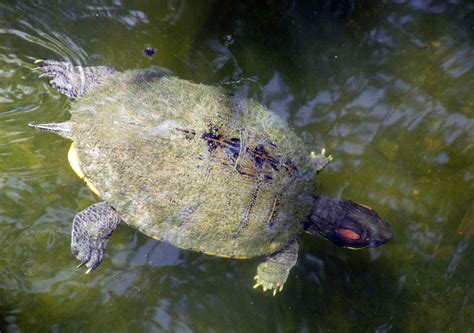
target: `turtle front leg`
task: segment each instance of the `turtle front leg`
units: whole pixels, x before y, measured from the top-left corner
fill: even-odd
[[[86,274],[95,269],[99,266],[104,257],[104,252],[108,244],[108,239],[116,228],[122,221],[119,215],[111,205],[105,202],[101,202],[90,206],[76,215],[73,221],[72,232],[71,251],[81,263],[78,267],[85,265],[90,268],[86,272]]]
[[[256,281],[254,288],[260,287],[261,285],[264,291],[273,289],[273,296],[279,291],[282,291],[283,286],[287,279],[290,269],[296,264],[298,255],[299,244],[297,239],[295,239],[289,243],[282,250],[267,257],[266,260],[257,267],[257,274],[254,278]]]
[[[80,66],[75,66],[71,63],[52,60],[37,59],[34,63],[39,66],[42,72],[41,77],[46,77],[51,78],[50,84],[54,89],[67,96],[76,99],[86,94],[92,88],[98,85],[107,77],[116,72],[113,68],[105,66],[84,67]]]
[[[316,172],[318,172],[325,167],[328,163],[332,161],[333,159],[332,155],[326,155],[326,151],[324,147],[321,151],[321,153],[317,154],[313,151],[310,154],[310,158],[313,164],[313,167]]]

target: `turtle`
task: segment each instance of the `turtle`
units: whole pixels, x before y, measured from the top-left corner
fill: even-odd
[[[282,119],[255,100],[237,96],[216,85],[206,85],[179,78],[156,68],[119,71],[109,66],[82,66],[56,60],[38,59],[35,63],[54,89],[72,99],[69,120],[59,123],[28,124],[33,128],[52,132],[72,141],[68,154],[68,161],[75,172],[98,197],[98,201],[75,215],[72,222],[71,251],[88,273],[100,266],[110,236],[117,226],[124,223],[155,239],[167,242],[180,248],[228,258],[244,259],[258,257],[264,258],[257,268],[254,287],[275,292],[282,290],[291,269],[297,261],[301,232],[324,237],[339,246],[357,249],[382,245],[392,239],[392,232],[389,224],[370,208],[349,200],[317,195],[316,174],[333,159],[322,149],[321,153],[309,152],[304,143]]]

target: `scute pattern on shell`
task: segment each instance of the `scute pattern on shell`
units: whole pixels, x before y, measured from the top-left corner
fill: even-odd
[[[301,231],[303,221],[309,213],[311,202],[303,199],[314,191],[314,183],[310,182],[315,172],[302,142],[277,116],[255,101],[235,98],[227,94],[220,88],[198,84],[172,77],[163,76],[152,70],[117,73],[73,105],[71,109],[74,140],[83,171],[99,190],[103,198],[113,205],[125,222],[152,237],[167,241],[179,247],[225,256],[258,256],[272,253],[282,248]],[[229,157],[216,156],[206,135],[213,126],[222,130],[227,139],[246,137],[238,144],[249,149],[241,161],[237,163]],[[259,157],[260,171],[249,175],[256,167],[249,167],[247,159]]]
[[[251,136],[258,136],[254,133],[249,133],[247,129],[240,130],[240,137],[229,137],[222,133],[226,131],[210,126],[209,132],[204,133],[202,138],[207,141],[211,155],[214,158],[226,165],[232,166],[240,174],[255,178],[257,182],[272,183],[274,174],[277,173],[284,173],[284,177],[297,178],[297,170],[292,161],[284,158],[278,154],[278,147],[273,143],[261,138],[251,138]],[[261,142],[253,147],[248,145],[248,142]]]

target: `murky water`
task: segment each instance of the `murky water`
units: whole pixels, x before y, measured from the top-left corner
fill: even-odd
[[[302,1],[250,1],[245,4],[233,1],[70,1],[57,2],[35,1],[2,1],[0,8],[0,330],[9,332],[65,331],[288,332],[474,332],[474,5],[469,1],[320,1],[316,4]],[[342,250],[323,240],[304,235],[298,261],[283,292],[275,297],[251,288],[258,260],[229,260],[181,250],[153,240],[125,226],[114,233],[102,266],[91,274],[75,268],[76,262],[69,249],[71,222],[75,214],[97,200],[72,171],[66,161],[68,141],[27,128],[30,122],[59,122],[68,118],[68,99],[51,89],[32,69],[35,58],[52,58],[93,65],[104,64],[121,69],[157,66],[196,82],[225,85],[230,91],[256,99],[284,118],[305,140],[311,150],[326,148],[336,159],[319,177],[321,193],[353,199],[370,205],[391,222],[396,238],[391,244],[372,251]],[[151,59],[142,53],[148,45],[158,51]]]

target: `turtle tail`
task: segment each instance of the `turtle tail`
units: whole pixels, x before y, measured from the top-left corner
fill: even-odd
[[[72,139],[72,135],[71,131],[72,127],[70,122],[65,122],[61,123],[57,123],[39,124],[31,124],[31,122],[28,126],[32,128],[38,129],[44,131],[52,132],[61,136],[65,138],[73,140]]]

